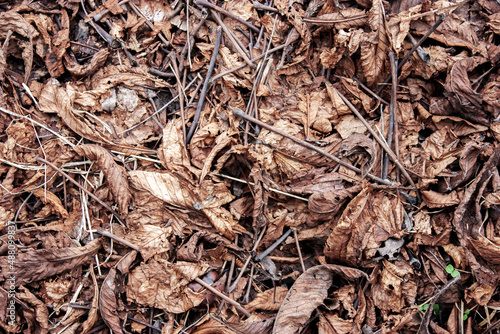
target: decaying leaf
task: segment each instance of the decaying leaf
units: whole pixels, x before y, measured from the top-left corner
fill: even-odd
[[[77,153],[86,157],[92,160],[96,160],[106,177],[108,181],[110,189],[118,204],[120,213],[127,214],[131,198],[132,197],[129,189],[128,182],[125,176],[125,169],[117,164],[110,153],[100,146],[87,144],[88,145],[80,145],[73,148]]]
[[[357,269],[335,265],[324,264],[310,268],[297,279],[289,291],[282,304],[277,315],[272,333],[299,333],[304,326],[308,322],[312,312],[321,304],[328,295],[328,290],[332,284],[333,277],[338,275],[349,281],[368,276],[365,273]]]
[[[0,281],[6,284],[11,275],[8,273],[16,272],[15,281],[16,286],[24,285],[31,282],[35,282],[56,275],[74,268],[90,261],[91,257],[97,253],[101,246],[101,240],[95,240],[82,247],[73,247],[58,249],[47,249],[31,250],[23,253],[18,252],[15,263],[11,267],[7,256],[1,256],[0,261],[2,270],[0,273]]]

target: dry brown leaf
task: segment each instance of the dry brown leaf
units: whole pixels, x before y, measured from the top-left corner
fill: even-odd
[[[117,271],[115,268],[112,268],[102,283],[99,300],[99,308],[101,316],[103,320],[110,329],[115,333],[121,334],[123,333],[122,328],[121,321],[117,311],[117,300],[116,293],[117,285],[116,281]]]
[[[448,194],[444,194],[440,193],[430,190],[426,191],[421,191],[422,198],[424,202],[428,208],[442,208],[459,204],[461,199],[459,193],[455,190]]]
[[[63,60],[64,60],[64,64],[67,70],[72,74],[76,76],[81,76],[79,77],[88,76],[94,74],[97,70],[105,64],[110,53],[108,49],[102,49],[93,55],[92,59],[87,63],[85,65],[81,65],[72,60],[69,56],[65,54]]]
[[[0,257],[0,267],[2,270],[0,273],[0,282],[4,282],[12,276],[8,272],[16,272],[15,283],[16,286],[24,285],[28,283],[35,282],[61,273],[70,270],[87,262],[97,253],[101,246],[101,240],[95,240],[82,247],[73,247],[58,249],[42,249],[32,250],[25,252],[18,252],[16,255],[16,260],[12,268],[10,265],[7,256]]]
[[[230,202],[234,198],[224,184],[217,184],[207,180],[200,185],[195,184],[173,173],[165,172],[161,173],[138,171],[130,171],[129,175],[134,186],[148,191],[153,195],[161,199],[171,205],[186,209],[201,211],[210,221],[219,232],[230,239],[234,238],[233,228],[236,224],[229,212],[220,206]]]
[[[106,177],[110,190],[118,204],[119,212],[125,215],[128,213],[128,209],[132,196],[129,187],[125,169],[117,164],[112,155],[107,150],[100,146],[91,144],[87,144],[85,145],[80,145],[73,147],[74,151],[80,155],[86,157],[91,160],[95,160]]]
[[[417,285],[413,277],[414,273],[412,267],[405,261],[398,261],[394,263],[384,260],[383,267],[380,271],[375,271],[372,275],[376,276],[372,280],[372,295],[373,301],[378,308],[383,311],[384,317],[391,312],[400,312],[403,307],[413,305],[417,294]]]
[[[288,292],[287,288],[278,286],[277,288],[267,290],[258,294],[251,302],[245,305],[245,309],[251,313],[257,310],[262,310],[275,311],[279,310],[280,306]]]
[[[111,330],[116,333],[123,333],[122,328],[122,319],[118,313],[118,295],[121,291],[120,287],[123,283],[118,282],[120,273],[123,274],[127,274],[130,266],[137,256],[137,252],[135,250],[128,253],[120,259],[114,268],[111,268],[102,284],[99,297],[99,309],[102,319]]]
[[[390,46],[387,34],[384,9],[381,0],[374,0],[371,8],[368,14],[368,21],[372,32],[364,35],[361,42],[361,67],[367,82],[368,86],[372,86],[384,79],[381,78],[387,74],[387,56],[390,50]]]
[[[196,293],[187,286],[191,281],[207,272],[208,267],[192,263],[179,261],[174,264],[161,259],[155,260],[151,260],[147,263],[143,263],[132,270],[128,277],[127,292],[127,296],[130,300],[140,304],[162,309],[166,312],[176,313],[182,313],[201,304],[205,299],[202,293]]]
[[[53,209],[58,213],[60,214],[62,218],[68,218],[69,216],[68,212],[66,210],[62,204],[59,198],[53,193],[45,189],[41,188],[38,188],[33,191],[33,194],[39,198],[45,204],[50,204]]]
[[[351,28],[361,27],[368,23],[368,18],[365,11],[356,8],[350,7],[339,11],[332,13],[320,15],[316,17],[312,18],[307,18],[306,22],[321,25],[333,26],[340,31],[342,29],[347,30]]]
[[[35,324],[32,323],[33,327],[31,328],[33,332],[44,334],[49,333],[49,312],[45,303],[38,299],[27,287],[21,286],[20,288],[20,292],[16,293],[16,297],[22,301],[33,307],[33,310],[24,310],[24,312],[34,312],[34,320],[36,320]],[[23,314],[28,318],[27,313]]]
[[[328,238],[325,247],[325,255],[332,260],[344,262],[354,265],[358,265],[365,259],[369,259],[374,256],[381,245],[384,241],[390,238],[400,238],[404,233],[402,229],[404,218],[404,209],[400,200],[395,196],[387,196],[385,193],[365,188],[354,198],[348,204]]]
[[[24,72],[24,83],[28,83],[32,68],[33,58],[33,49],[32,38],[36,36],[36,32],[33,28],[24,18],[24,17],[15,11],[9,11],[0,13],[0,38],[4,40],[7,35],[8,31],[14,32],[19,34],[28,40],[28,42],[19,42],[19,45],[24,49],[22,53],[22,57],[24,62],[25,67]]]
[[[99,288],[95,274],[92,267],[90,271],[92,279],[94,292],[88,316],[86,320],[82,323],[81,330],[81,334],[87,334],[93,327],[98,320],[99,314]]]
[[[471,82],[467,73],[488,60],[482,57],[470,57],[456,62],[452,67],[446,81],[446,89],[450,97],[450,103],[461,116],[473,122],[488,126],[489,123],[487,114],[483,111],[481,106],[483,98],[482,94],[477,93],[471,86]]]
[[[258,313],[256,314],[252,314],[249,318],[244,321],[236,322],[226,322],[226,325],[237,333],[256,334],[267,334],[271,333],[272,328],[275,318],[271,316],[264,314]]]
[[[365,273],[357,269],[336,265],[326,264],[312,267],[307,270],[298,278],[290,289],[281,306],[277,315],[273,330],[273,333],[299,333],[309,320],[312,313],[327,298],[329,289],[332,284],[332,280],[335,275],[339,275],[343,278],[350,281],[363,277],[368,278]]]

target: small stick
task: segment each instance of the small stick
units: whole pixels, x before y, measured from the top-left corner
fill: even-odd
[[[174,77],[176,76],[172,73],[164,72],[154,68],[149,68],[148,70],[151,74],[162,77]]]
[[[186,143],[186,124],[184,108],[184,102],[185,96],[183,86],[180,77],[180,73],[179,69],[177,65],[177,60],[176,53],[174,52],[172,53],[171,54],[171,61],[170,63],[172,67],[175,76],[178,84],[178,91],[180,106],[180,111],[182,123],[182,127],[183,139],[185,145]]]
[[[397,73],[396,78],[392,75],[392,84],[390,110],[388,134],[386,141],[387,147],[391,147],[394,134],[394,124],[395,120],[394,115],[394,109],[397,102],[395,99],[396,95],[395,91],[397,88]],[[386,152],[384,155],[384,167],[382,173],[382,178],[386,179],[387,178],[389,162],[389,157]],[[391,65],[395,64],[395,57],[394,52],[391,51],[389,54]],[[393,75],[395,69],[397,71],[395,67],[391,67],[392,71]]]
[[[247,289],[242,301],[244,302],[242,303],[248,303],[249,301],[249,297],[251,289],[253,278],[255,267],[255,266],[253,263],[251,268],[250,275],[250,276],[247,283]]]
[[[248,256],[246,260],[237,277],[231,286],[229,287],[228,292],[229,293],[230,293],[236,288],[237,284],[243,275],[243,274],[251,260],[251,256]]]
[[[302,271],[305,272],[306,270],[302,255],[300,246],[298,238],[297,231],[295,227],[292,228],[292,229],[294,236],[295,241],[298,252],[299,257],[301,266],[302,267]]]
[[[197,277],[193,280],[197,283],[201,285],[211,292],[224,300],[230,304],[236,307],[236,309],[243,313],[246,317],[250,317],[251,315],[247,310],[242,307],[239,303],[232,299],[228,297],[207,283],[200,279],[200,278]]]
[[[216,41],[207,73],[203,87],[201,92],[196,111],[193,121],[186,139],[186,144],[189,143],[197,127],[201,111],[203,107],[204,102],[208,88],[210,80],[215,64],[217,56],[219,52],[220,44],[221,44],[222,30],[221,26],[218,26],[217,29]]]
[[[292,229],[290,229],[288,230],[268,248],[260,254],[254,257],[254,261],[256,262],[260,262],[262,259],[268,255],[277,247],[292,233]]]
[[[266,11],[266,10],[272,12],[279,13],[279,10],[274,7],[269,6],[262,4],[257,1],[253,1],[253,5],[257,10],[261,10]]]
[[[238,283],[250,262],[252,257],[250,256],[249,255],[241,269],[239,274],[233,283],[229,288],[228,291],[229,293],[233,291],[236,287]],[[259,236],[255,242],[251,252],[255,252],[255,251],[260,243],[266,230],[265,225]]]
[[[227,279],[226,287],[225,290],[227,294],[228,292],[230,287],[230,283],[234,272],[235,266],[235,262],[236,256],[233,254],[231,261],[231,263]],[[239,237],[238,233],[235,237],[234,243],[237,247],[238,241],[238,235]]]
[[[212,15],[220,26],[221,26],[225,33],[236,49],[243,59],[251,68],[255,68],[256,66],[250,59],[239,43],[237,39],[234,36],[231,30],[227,28],[227,27],[223,22],[218,13],[214,11],[212,11]]]
[[[430,56],[420,45],[417,49],[417,53],[420,58],[425,62],[428,63],[430,60]],[[413,45],[416,45],[418,42],[412,35],[411,33],[408,33],[407,37]]]
[[[220,73],[214,76],[211,80],[211,82],[212,82],[226,75],[242,69],[249,65],[245,64],[244,64],[239,66],[238,66],[228,70]],[[254,58],[252,58],[252,62],[259,60],[276,51],[278,51],[288,46],[284,44],[271,49],[267,52],[263,53],[260,55]]]
[[[340,19],[328,19],[308,18],[303,18],[302,21],[306,23],[309,23],[319,25],[326,24],[324,25],[329,25],[337,23],[349,22],[355,20],[363,19],[368,17],[368,15],[364,14],[362,15],[358,15],[346,18]]]
[[[220,7],[205,0],[196,0],[194,1],[196,5],[201,6],[208,7],[221,13],[245,25],[256,32],[260,32],[260,29],[256,27],[252,24],[246,21],[226,10]]]
[[[44,163],[48,165],[59,173],[64,176],[71,182],[88,195],[95,200],[114,215],[120,222],[121,223],[125,225],[119,214],[108,205],[101,200],[96,196],[86,189],[84,188],[77,182],[67,174],[53,164],[42,158],[38,157],[37,156],[36,161],[39,162]]]
[[[337,93],[342,99],[349,108],[362,122],[368,130],[372,135],[373,137],[379,144],[388,154],[390,158],[397,166],[411,185],[413,187],[416,189],[416,186],[413,181],[404,167],[399,161],[394,153],[387,145],[376,133],[359,112],[345,96],[341,93],[335,88],[334,88]],[[420,196],[418,192],[417,191],[417,195]]]
[[[374,92],[368,87],[361,82],[358,78],[354,77],[353,76],[353,80],[358,83],[359,86],[369,94],[371,95],[382,103],[386,105],[389,105],[389,103]]]
[[[412,54],[416,51],[418,47],[420,47],[423,43],[439,26],[444,20],[447,16],[443,13],[438,16],[438,18],[435,23],[429,30],[413,47],[398,65],[398,70],[401,69],[404,64],[408,61]],[[376,93],[379,94],[383,90],[385,86],[384,84],[388,84],[391,79],[391,74],[389,74],[382,84],[378,88]]]
[[[208,16],[208,14],[207,10],[203,7],[201,11],[201,17],[199,22],[189,34],[188,42],[185,44],[180,55],[179,68],[181,72],[184,68],[184,60],[186,55],[186,51],[188,54],[188,58],[191,65],[191,54],[190,56],[192,46],[194,45],[194,36],[204,24]]]
[[[390,52],[389,56],[390,58],[392,79],[391,100],[390,110],[393,120],[392,119],[393,124],[394,138],[394,147],[397,159],[400,160],[399,147],[399,132],[397,112],[398,108],[397,101],[397,87],[398,81],[397,70],[398,62],[395,58],[394,52]],[[397,180],[399,181],[400,177],[398,169],[397,172]],[[390,142],[389,145],[390,148]]]
[[[428,333],[428,331],[427,327],[430,321],[430,319],[433,313],[433,306],[438,298],[447,290],[454,284],[458,282],[461,278],[461,276],[460,275],[455,277],[451,280],[446,283],[442,288],[437,291],[433,297],[429,300],[427,304],[429,305],[421,321],[419,329],[417,333],[419,334]]]
[[[129,316],[130,315],[127,315],[127,319],[140,324],[147,327],[151,330],[151,329],[160,333],[161,329],[146,322],[144,322],[142,321]]]

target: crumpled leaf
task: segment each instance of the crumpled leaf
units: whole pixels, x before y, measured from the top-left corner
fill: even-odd
[[[81,76],[79,77],[88,76],[94,74],[98,69],[104,65],[110,53],[108,49],[102,49],[93,55],[92,59],[87,63],[85,65],[81,65],[72,60],[69,56],[65,54],[63,60],[64,60],[64,64],[67,70],[72,74],[76,76]]]
[[[9,30],[19,34],[25,38],[29,40],[27,43],[20,43],[20,46],[24,48],[22,55],[25,67],[24,72],[24,82],[28,83],[32,68],[33,58],[33,48],[32,39],[36,34],[36,32],[31,26],[24,18],[24,17],[15,11],[9,11],[0,13],[0,38],[4,40]]]
[[[374,256],[381,245],[384,241],[390,238],[401,238],[404,234],[402,228],[404,217],[404,209],[400,200],[395,196],[388,196],[384,193],[379,191],[374,191],[369,188],[365,188],[354,198],[349,202],[342,215],[334,227],[326,242],[325,249],[325,254],[329,259],[355,265],[359,265],[365,258],[369,259]]]
[[[106,177],[111,191],[118,204],[119,212],[126,215],[128,213],[128,209],[132,196],[129,187],[125,169],[117,164],[112,155],[107,150],[100,146],[91,144],[86,144],[84,145],[80,145],[73,147],[74,151],[83,156],[96,161]]]
[[[127,297],[131,300],[140,304],[162,309],[166,312],[176,313],[182,313],[201,304],[204,299],[203,293],[197,293],[186,286],[197,277],[202,275],[208,271],[209,267],[192,263],[179,261],[174,264],[164,260],[159,259],[157,260],[151,260],[147,263],[143,263],[132,270],[128,277],[127,292]]]
[[[205,215],[219,232],[230,239],[234,238],[233,228],[236,224],[229,212],[220,206],[232,201],[233,197],[224,184],[218,184],[206,179],[201,185],[195,184],[173,173],[165,172],[161,173],[138,171],[130,171],[129,174],[134,186],[147,190],[153,195],[172,205],[191,210],[199,210]]]
[[[271,289],[265,291],[260,293],[249,303],[245,305],[245,309],[251,313],[257,310],[264,310],[275,311],[279,310],[284,299],[288,292],[288,288],[278,286],[278,287]]]
[[[16,297],[20,299],[23,302],[33,307],[33,309],[23,310],[23,312],[32,312],[34,313],[34,320],[36,320],[36,324],[32,324],[36,328],[32,328],[33,332],[41,333],[42,334],[49,333],[49,312],[45,303],[38,299],[34,294],[30,292],[28,288],[21,286],[20,288],[21,292],[16,293]],[[24,315],[27,319],[28,317],[26,313]]]
[[[364,35],[360,44],[361,50],[361,67],[363,70],[368,86],[372,86],[377,83],[383,80],[382,76],[386,75],[387,71],[387,58],[390,48],[389,40],[387,34],[383,5],[381,0],[374,0],[372,6],[372,7],[368,13],[368,19],[372,32]]]
[[[299,333],[309,320],[312,313],[327,298],[329,289],[332,284],[332,280],[335,275],[339,275],[346,280],[351,281],[362,277],[369,278],[365,273],[357,269],[337,265],[327,264],[312,267],[307,270],[298,278],[290,289],[281,306],[276,318],[273,330],[273,333]]]
[[[120,292],[118,287],[119,283],[117,282],[119,273],[124,274],[128,273],[129,268],[131,264],[135,259],[137,255],[137,251],[131,251],[121,258],[114,268],[111,268],[101,287],[99,298],[99,309],[102,319],[111,330],[115,333],[123,333],[121,322],[123,320],[118,313],[118,293]]]
[[[459,114],[467,120],[487,126],[489,123],[487,114],[483,111],[481,106],[483,99],[482,94],[478,93],[471,87],[471,82],[467,73],[488,60],[482,57],[471,57],[459,61],[453,64],[449,74],[446,79],[446,90],[449,95],[449,99],[451,104]]]
[[[4,282],[11,277],[9,272],[16,272],[15,283],[16,287],[25,284],[38,281],[61,273],[70,270],[87,262],[97,253],[101,246],[101,240],[97,239],[82,247],[70,247],[59,249],[42,249],[32,250],[25,252],[18,252],[16,255],[16,260],[13,268],[10,267],[7,256],[0,257],[0,267],[2,271],[0,273],[0,282]]]
[[[372,293],[373,300],[376,306],[385,312],[398,312],[407,305],[413,305],[417,292],[417,286],[415,281],[413,278],[413,268],[405,261],[397,261],[394,263],[384,260],[383,263],[383,268],[381,271],[377,271],[373,282]]]

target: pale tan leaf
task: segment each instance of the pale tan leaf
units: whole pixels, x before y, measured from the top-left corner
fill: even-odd
[[[444,194],[440,193],[430,190],[426,191],[421,191],[422,198],[424,202],[428,208],[442,208],[459,204],[461,200],[460,194],[455,190],[448,194]]]
[[[288,288],[278,286],[278,287],[271,289],[265,291],[260,293],[249,303],[244,307],[251,313],[256,310],[260,310],[275,311],[279,310],[280,306],[288,292]]]
[[[165,168],[169,170],[184,172],[191,169],[191,165],[186,147],[185,148],[182,128],[182,120],[180,119],[169,121],[163,130],[163,139],[161,147],[158,153],[159,158]]]

